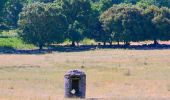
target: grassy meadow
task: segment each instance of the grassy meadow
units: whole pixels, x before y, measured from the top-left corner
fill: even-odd
[[[54,52],[49,54],[33,55],[15,54],[11,55],[3,54],[0,55],[0,99],[3,100],[59,100],[64,99],[64,75],[68,70],[73,69],[80,69],[86,72],[87,76],[87,99],[95,98],[110,99],[129,99],[127,100],[138,99],[166,99],[170,98],[170,50],[140,50],[106,49],[95,50],[80,52]]]

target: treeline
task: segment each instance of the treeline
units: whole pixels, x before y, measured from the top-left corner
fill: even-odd
[[[36,2],[35,0],[6,0],[2,0],[0,4],[1,8],[7,8],[9,9],[0,10],[0,29],[2,30],[4,29],[15,28],[19,29],[19,35],[25,42],[33,44],[39,46],[40,49],[53,43],[62,43],[66,40],[72,41],[72,46],[74,46],[78,43],[85,38],[95,39],[98,42],[103,42],[103,44],[110,43],[111,46],[113,41],[115,41],[119,44],[119,42],[123,42],[128,46],[132,41],[136,42],[149,40],[153,40],[155,45],[158,44],[157,40],[170,40],[170,4],[169,0],[55,0],[36,0],[40,2]]]
[[[122,4],[124,5],[114,5],[106,11],[100,16],[100,21],[105,34],[106,35],[109,37],[105,40],[108,40],[108,42],[112,43],[112,41],[117,41],[119,44],[119,41],[123,42],[127,45],[132,41],[136,42],[140,41],[153,40],[155,45],[158,44],[157,40],[170,40],[170,9],[163,7],[149,6],[148,8],[144,9],[137,6],[130,5],[126,5]]]

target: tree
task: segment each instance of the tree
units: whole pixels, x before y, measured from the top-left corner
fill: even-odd
[[[156,19],[155,17],[155,22],[157,23],[157,27],[160,31],[162,33],[161,40],[170,40],[170,28],[169,30],[170,26],[170,9],[166,7],[162,7],[161,9],[162,13],[161,16],[157,17]]]
[[[160,8],[160,14],[159,14],[155,16],[154,17],[152,20],[152,22],[155,26],[159,35],[158,35],[157,39],[162,40],[170,40],[170,29],[169,31],[170,23],[170,9],[166,8],[167,7],[164,7]]]
[[[96,24],[94,25],[93,26],[93,30],[95,30],[92,34],[93,39],[97,40],[95,41],[103,42],[104,46],[106,43],[107,42],[111,43],[109,44],[112,45],[113,37],[118,41],[119,41],[119,39],[115,37],[119,37],[117,33],[116,35],[115,32],[104,31],[101,25],[102,25],[100,21],[99,22],[99,17],[103,12],[108,10],[108,9],[112,7],[113,4],[118,4],[127,2],[125,3],[132,3],[134,4],[140,0],[96,0],[92,2],[92,6],[93,12],[95,12],[96,13],[94,18],[96,18],[95,21],[91,21]]]
[[[61,5],[63,13],[66,15],[67,19],[67,23],[69,24],[67,32],[67,38],[71,40],[72,42],[72,46],[75,46],[75,42],[77,42],[77,43],[85,37],[85,33],[88,32],[88,27],[89,25],[87,24],[91,23],[89,21],[92,11],[91,13],[92,9],[91,11],[91,5],[89,0],[59,0],[55,2],[59,5]]]
[[[4,20],[5,22],[4,16],[4,12],[5,6],[8,1],[9,0],[1,0],[0,3],[0,30],[7,28],[6,27],[6,25],[4,25]]]
[[[3,14],[3,18],[6,25],[11,28],[16,28],[18,27],[17,22],[19,18],[19,14],[22,10],[22,9],[25,5],[30,4],[36,2],[42,2],[46,3],[55,1],[53,0],[7,0],[4,2],[3,2],[4,0],[2,1],[1,1],[4,6],[2,7],[4,7]]]
[[[48,3],[56,1],[54,0],[26,0],[30,3],[39,2]]]
[[[19,24],[21,30],[23,31],[18,34],[23,38],[23,40],[26,42],[31,43],[37,45],[41,49],[48,44],[53,43],[60,43],[64,41],[64,37],[65,35],[64,33],[67,27],[65,15],[63,15],[59,6],[57,5],[51,4],[37,3],[33,3],[35,4],[31,4],[23,8],[23,10],[20,15]]]
[[[0,12],[0,18],[2,18],[3,13],[2,15],[6,2],[9,0],[1,0],[0,3],[0,9],[1,7]]]
[[[5,6],[4,15],[5,21],[8,26],[13,28],[17,28],[17,22],[19,17],[19,13],[21,12],[23,7],[27,1],[25,0],[8,0],[8,2],[6,2]]]
[[[124,2],[124,0],[95,0],[97,1],[93,1],[92,4],[92,8],[96,10],[101,14],[102,13],[111,7],[112,7],[113,4],[119,4]]]
[[[109,34],[106,33],[103,29],[101,25],[102,25],[100,21],[99,20],[100,14],[104,12],[106,10],[111,7],[113,3],[120,3],[121,0],[117,1],[118,0],[96,0],[98,1],[94,1],[90,4],[92,4],[93,16],[92,15],[93,20],[92,18],[91,23],[93,23],[91,27],[91,31],[89,35],[89,37],[99,42],[103,42],[103,43],[105,46],[107,41],[108,43],[108,38]]]
[[[143,7],[147,7],[151,5],[154,5],[160,7],[165,6],[166,7],[170,7],[170,1],[168,0],[140,0],[137,4]]]
[[[107,40],[110,40],[111,43],[114,40],[118,42],[119,45],[119,41],[123,41],[127,45],[132,41],[139,41],[144,39],[143,28],[144,20],[142,14],[142,9],[138,8],[135,6],[127,4],[121,4],[119,5],[114,5],[109,9],[102,14],[100,18],[100,20],[102,24],[102,26],[105,32],[106,32],[111,35],[109,35]]]
[[[147,31],[148,35],[150,38],[148,39],[153,40],[154,40],[154,43],[155,45],[158,44],[157,40],[160,39],[161,35],[162,35],[158,28],[157,29],[157,24],[158,24],[155,20],[155,18],[159,17],[161,15],[161,11],[159,7],[155,6],[149,6],[146,10],[145,8],[144,14],[143,12],[145,19],[146,24],[147,22],[147,28],[148,26]]]
[[[135,4],[141,0],[123,0],[124,2],[122,3],[128,3]]]

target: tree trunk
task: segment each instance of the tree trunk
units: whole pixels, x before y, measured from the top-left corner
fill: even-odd
[[[75,43],[75,41],[72,41],[72,45],[70,46],[75,47],[76,46]]]
[[[106,42],[103,42],[103,45],[106,46]]]
[[[110,46],[112,46],[112,42],[109,42]]]
[[[124,44],[125,46],[129,46],[131,44],[129,42],[125,41]]]
[[[77,43],[77,46],[79,46],[79,42],[75,42]]]
[[[124,40],[124,45],[126,45],[126,42]]]
[[[117,43],[118,47],[120,45],[119,41],[118,39]]]
[[[155,38],[154,40],[154,45],[158,45],[159,44],[157,40]]]
[[[42,50],[43,48],[43,44],[39,44],[39,50]]]

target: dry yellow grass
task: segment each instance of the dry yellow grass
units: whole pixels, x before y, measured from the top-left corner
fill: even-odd
[[[87,75],[87,98],[93,98],[118,99],[129,99],[127,100],[136,99],[170,99],[170,50],[115,50],[107,49],[105,50],[98,50],[82,52],[59,53],[57,52],[51,54],[37,55],[0,55],[0,100],[62,100],[64,93],[64,82],[63,77],[66,72],[71,69],[80,69],[85,71]]]

